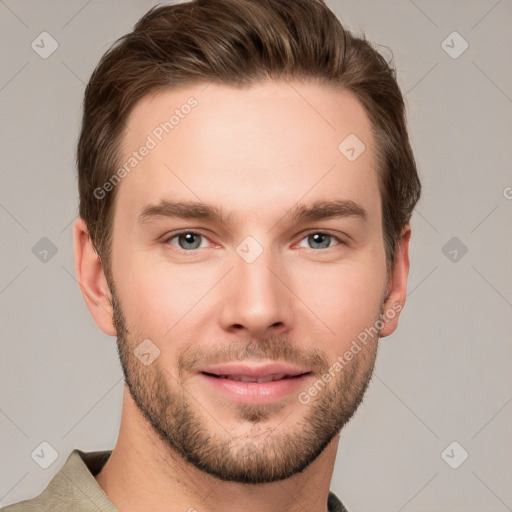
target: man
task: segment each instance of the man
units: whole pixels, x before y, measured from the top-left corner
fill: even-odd
[[[329,490],[341,430],[354,414],[371,379],[379,339],[395,331],[405,300],[409,263],[410,217],[420,194],[420,184],[407,133],[403,100],[392,69],[367,41],[351,36],[321,0],[201,0],[153,9],[102,58],[87,87],[77,157],[81,213],[74,230],[76,270],[86,304],[99,329],[116,339],[126,384],[119,437],[112,452],[73,452],[41,496],[4,508],[10,512],[28,510],[153,512],[202,511],[345,511],[341,501]]]

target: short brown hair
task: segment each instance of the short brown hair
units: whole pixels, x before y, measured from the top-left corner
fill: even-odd
[[[117,187],[99,200],[95,191],[111,178],[120,164],[120,144],[125,131],[125,123],[136,102],[148,94],[200,82],[208,82],[245,87],[270,79],[298,79],[313,80],[351,92],[362,104],[372,124],[379,167],[379,185],[382,201],[383,234],[388,272],[393,264],[396,244],[420,196],[421,186],[407,132],[404,100],[396,80],[396,71],[366,39],[356,37],[343,27],[335,15],[322,0],[196,0],[173,5],[155,6],[138,21],[133,30],[116,41],[100,60],[85,90],[83,118],[77,153],[80,204],[79,213],[86,223],[93,244],[101,258],[105,271],[109,276],[114,202]]]

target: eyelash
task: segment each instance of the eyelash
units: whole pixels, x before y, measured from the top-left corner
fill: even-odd
[[[335,235],[327,231],[316,230],[312,230],[304,234],[300,240],[301,241],[314,234],[321,234],[329,236],[332,239],[338,242],[336,245],[321,249],[316,249],[308,247],[309,250],[316,252],[322,252],[337,246],[345,245],[345,242]],[[166,245],[172,245],[170,241],[177,238],[181,235],[187,234],[191,234],[198,235],[205,239],[209,239],[203,234],[195,231],[189,230],[182,230],[184,231],[175,232],[170,236],[165,238],[163,242]],[[187,250],[176,246],[173,247],[180,252],[188,253],[197,252],[199,248]]]

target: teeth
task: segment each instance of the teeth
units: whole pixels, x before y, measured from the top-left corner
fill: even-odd
[[[262,377],[251,377],[243,375],[220,375],[219,378],[230,378],[228,379],[247,383],[255,383],[253,382],[262,383],[269,382],[279,380],[284,378],[287,374],[277,374],[275,375],[270,375]]]

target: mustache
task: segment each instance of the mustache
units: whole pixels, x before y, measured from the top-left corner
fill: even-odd
[[[272,336],[261,340],[249,339],[239,339],[217,343],[210,348],[199,347],[191,348],[181,355],[178,360],[178,369],[180,374],[193,372],[201,366],[206,366],[253,360],[265,360],[292,364],[302,367],[310,368],[313,374],[324,374],[330,366],[328,356],[322,351],[315,348],[306,350],[302,349],[286,337],[278,336]]]

